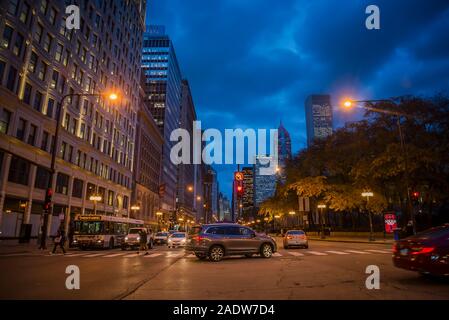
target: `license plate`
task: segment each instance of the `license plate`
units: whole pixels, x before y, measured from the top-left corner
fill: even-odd
[[[404,256],[408,255],[408,251],[410,250],[406,249],[401,249],[400,251],[400,255]]]

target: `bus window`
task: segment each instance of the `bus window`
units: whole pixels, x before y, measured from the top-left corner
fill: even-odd
[[[103,222],[101,221],[76,221],[75,224],[75,233],[78,234],[94,235],[99,234],[103,232]]]

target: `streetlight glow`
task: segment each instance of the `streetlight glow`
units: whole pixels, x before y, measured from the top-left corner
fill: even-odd
[[[94,201],[101,201],[102,199],[103,198],[99,195],[91,195],[89,198],[89,200]]]
[[[326,208],[326,205],[324,204],[320,204],[316,206],[318,207],[316,208],[322,209]]]
[[[295,211],[291,211],[290,210],[289,215],[294,215],[297,213]]]
[[[162,216],[163,214],[163,213],[159,211],[157,212],[156,213],[157,216]]]
[[[373,197],[374,193],[373,195],[373,192],[362,192],[361,196],[362,195],[364,197]]]
[[[136,210],[140,210],[140,206],[136,205],[132,205],[134,206],[131,206],[131,210],[138,211]]]
[[[114,92],[110,93],[108,95],[109,100],[112,100],[113,101],[118,99],[118,94]]]
[[[352,107],[352,103],[353,104],[352,100],[347,99],[347,100],[344,101],[343,104],[344,107],[348,108]]]

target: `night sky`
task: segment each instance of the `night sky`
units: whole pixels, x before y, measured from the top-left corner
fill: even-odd
[[[335,128],[348,121],[357,119],[358,115],[338,111],[338,102],[345,96],[360,99],[385,98],[407,94],[430,95],[439,92],[447,92],[449,87],[449,0],[425,0],[389,1],[269,0],[148,0],[147,24],[163,24],[174,43],[183,76],[189,80],[197,112],[203,127],[223,128],[276,128],[281,120],[291,135],[294,154],[306,145],[304,102],[307,95],[314,93],[331,93],[334,106]],[[370,3],[380,7],[381,30],[366,30],[365,25],[365,9]],[[220,190],[230,197],[232,173],[237,166],[215,166],[219,174]]]

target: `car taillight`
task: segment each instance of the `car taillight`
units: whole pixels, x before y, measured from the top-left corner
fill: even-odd
[[[422,247],[418,248],[414,248],[414,249],[411,254],[413,255],[424,254],[430,253],[434,251],[436,249],[433,247]]]
[[[307,238],[303,235],[300,235],[299,238],[301,239],[305,239]]]
[[[392,252],[395,253],[397,253],[399,248],[399,244],[394,244],[392,248]]]
[[[196,236],[195,235],[192,239],[199,242],[205,238],[199,235]]]

